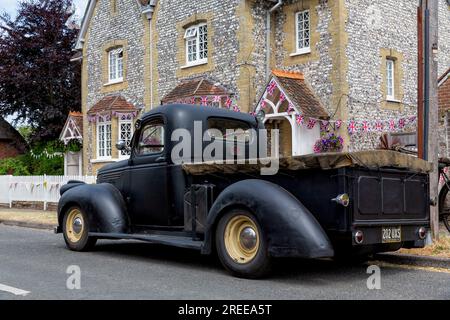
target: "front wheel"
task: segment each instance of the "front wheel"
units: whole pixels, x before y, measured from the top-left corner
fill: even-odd
[[[268,248],[263,231],[255,217],[247,210],[239,209],[230,211],[221,218],[216,229],[216,247],[219,258],[224,267],[235,276],[246,278],[259,278],[268,274],[270,270],[271,262],[268,252]]]
[[[63,226],[63,233],[66,244],[69,249],[75,251],[89,251],[95,246],[97,239],[89,236],[89,225],[87,215],[78,207],[75,206],[68,209],[64,215]]]

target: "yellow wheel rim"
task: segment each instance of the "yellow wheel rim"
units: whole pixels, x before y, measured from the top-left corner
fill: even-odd
[[[260,237],[258,228],[253,220],[247,216],[239,215],[234,217],[227,223],[224,234],[224,242],[227,253],[236,263],[243,264],[251,262],[257,255],[260,245]]]
[[[83,216],[80,210],[78,209],[72,209],[68,214],[68,216],[66,222],[66,234],[69,241],[73,243],[77,243],[82,238],[84,231],[84,227],[85,225]]]

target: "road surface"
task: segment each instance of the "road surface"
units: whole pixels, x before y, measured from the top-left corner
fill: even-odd
[[[202,256],[194,251],[152,245],[144,243],[127,241],[100,241],[94,252],[78,253],[66,250],[62,236],[47,231],[0,225],[0,300],[9,299],[234,299],[247,299],[450,299],[450,273],[417,268],[381,267],[381,289],[369,290],[367,286],[367,265],[345,266],[329,261],[315,261],[285,260],[277,261],[273,276],[264,280],[246,280],[234,278],[228,275],[214,258]],[[81,274],[79,283],[72,276],[79,273],[67,273],[69,266],[77,266],[68,270],[73,272],[78,266]],[[80,289],[68,289],[67,282],[71,288],[80,285]]]

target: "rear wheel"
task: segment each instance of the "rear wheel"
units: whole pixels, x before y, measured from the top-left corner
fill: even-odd
[[[78,207],[74,206],[74,207],[69,208],[64,216],[63,225],[63,233],[66,244],[69,249],[75,251],[89,251],[95,246],[97,239],[89,236],[89,226],[87,217],[85,213]]]
[[[447,184],[444,184],[439,194],[439,214],[440,218],[444,223],[444,224],[449,232],[450,232],[450,197],[448,196],[449,190]]]
[[[224,267],[235,276],[247,278],[259,278],[269,273],[271,263],[264,234],[257,220],[248,210],[239,209],[233,210],[223,216],[219,222],[216,231],[216,247],[219,258]]]

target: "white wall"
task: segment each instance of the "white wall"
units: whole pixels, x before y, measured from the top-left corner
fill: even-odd
[[[309,129],[303,125],[299,126],[295,124],[293,130],[294,134],[293,145],[293,155],[304,155],[314,153],[313,147],[316,142],[320,137],[320,125],[318,122],[313,129]]]

